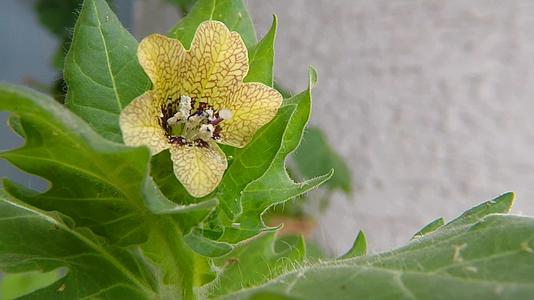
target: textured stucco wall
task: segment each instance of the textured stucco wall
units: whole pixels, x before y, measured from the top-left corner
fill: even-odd
[[[314,94],[314,111],[312,123],[324,129],[337,150],[347,159],[354,174],[355,195],[351,202],[345,201],[341,195],[336,195],[331,208],[323,218],[317,236],[336,254],[349,248],[358,229],[365,230],[372,251],[378,251],[403,243],[424,224],[439,216],[451,218],[477,203],[509,190],[517,191],[518,198],[514,212],[534,215],[534,30],[534,3],[530,1],[491,1],[435,0],[431,1],[345,0],[328,1],[290,0],[249,0],[248,4],[261,34],[268,29],[273,11],[279,18],[279,27],[276,63],[277,75],[285,85],[295,90],[304,89],[307,64],[315,65],[319,72],[319,82]]]

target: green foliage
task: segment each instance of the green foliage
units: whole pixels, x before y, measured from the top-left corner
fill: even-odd
[[[106,245],[96,236],[88,230],[73,227],[73,221],[64,216],[57,213],[48,213],[29,206],[4,194],[0,194],[0,269],[9,272],[18,272],[38,269],[48,271],[62,267],[68,267],[68,273],[62,278],[51,285],[32,293],[24,298],[31,299],[55,299],[59,297],[67,299],[77,299],[86,297],[149,299],[155,295],[152,289],[154,281],[150,274],[145,273],[144,263],[134,254],[123,249]],[[34,246],[27,245],[30,241]]]
[[[43,210],[57,210],[75,219],[78,225],[87,227],[99,234],[107,237],[119,244],[129,244],[144,241],[148,231],[139,224],[139,218],[143,219],[145,214],[142,191],[143,181],[148,171],[147,164],[149,157],[148,150],[141,148],[136,149],[109,142],[94,132],[87,124],[49,97],[29,90],[3,85],[0,92],[0,109],[14,112],[18,126],[18,133],[27,140],[23,147],[1,153],[0,156],[26,172],[41,176],[49,181],[52,187],[42,195],[6,180],[4,184],[6,190],[20,199]]]
[[[364,231],[360,231],[357,236],[353,244],[353,245],[349,251],[342,256],[341,255],[341,259],[356,257],[365,255],[367,252],[367,244],[365,236],[363,232]]]
[[[508,211],[513,198],[513,194],[507,194],[484,204],[479,208],[468,212],[449,224],[415,239],[406,246],[386,253],[330,262],[308,267],[304,267],[275,279],[264,285],[229,295],[223,299],[272,299],[267,296],[276,295],[281,299],[367,299],[371,298],[390,299],[530,299],[534,293],[532,282],[534,278],[534,219],[526,217],[502,215]]]
[[[221,275],[216,285],[211,291],[210,296],[224,295],[230,292],[260,284],[285,272],[292,269],[298,264],[303,263],[306,256],[306,246],[302,238],[293,239],[283,238],[276,238],[274,233],[269,232],[242,245],[226,256],[219,258],[214,261],[218,269],[220,269]]]
[[[74,34],[71,46],[66,58],[64,75],[68,88],[66,103],[69,108],[89,123],[99,133],[110,140],[118,142],[122,141],[118,118],[121,110],[135,98],[149,88],[149,81],[136,59],[137,41],[121,24],[115,15],[103,0],[88,0],[84,3],[74,30]]]
[[[249,50],[249,71],[244,80],[246,82],[260,82],[273,87],[273,75],[274,53],[274,49],[277,26],[277,20],[276,16],[273,16],[273,21],[270,29],[261,41],[260,41]],[[289,98],[288,96],[283,98]]]
[[[55,270],[48,272],[41,272],[35,271],[14,273],[10,274],[4,274],[0,280],[0,299],[8,300],[15,299],[39,289],[50,285],[61,277],[61,270]]]
[[[270,150],[273,156],[263,170],[262,174],[249,183],[240,193],[242,212],[237,219],[241,226],[250,232],[264,229],[264,224],[260,217],[263,212],[270,207],[300,195],[316,187],[327,180],[332,176],[332,171],[301,183],[296,183],[290,178],[285,165],[286,157],[298,146],[310,114],[311,108],[311,88],[315,83],[315,69],[310,69],[308,89],[300,94],[286,100],[281,110],[292,111],[287,119],[280,119],[283,126],[283,132],[278,133],[279,141],[261,133],[266,131],[261,131],[257,136],[243,151],[249,151],[256,154],[263,150],[262,154],[267,153],[265,144],[270,144]],[[244,168],[236,164],[237,159],[244,159],[238,151],[235,160],[228,172],[228,176],[232,179],[237,177],[236,172],[240,175],[248,173],[250,169],[249,164],[244,164]],[[237,239],[233,231],[225,237],[232,242],[244,238],[240,235]],[[270,125],[277,124],[275,119]],[[261,161],[259,157],[253,161]]]
[[[35,2],[35,12],[42,26],[57,38],[59,45],[52,59],[52,64],[59,72],[55,81],[49,89],[53,96],[60,102],[64,102],[65,98],[66,86],[63,76],[63,70],[65,59],[65,54],[69,48],[72,36],[72,31],[78,15],[77,12],[82,7],[83,0],[39,0]],[[114,2],[111,0],[106,0],[110,5]]]
[[[252,181],[271,183],[278,178],[283,179],[279,186],[291,188],[288,192],[263,202],[256,209],[257,217],[248,212],[247,218],[260,218],[260,213],[269,206],[305,192],[327,179],[329,175],[301,184],[294,183],[285,172],[284,163],[286,156],[297,146],[310,112],[310,90],[287,101],[275,120],[263,128],[249,148],[235,150],[231,168],[225,177],[242,176],[240,185],[221,185],[214,198],[194,199],[188,195],[172,174],[167,151],[151,159],[146,147],[132,148],[116,143],[121,141],[118,118],[121,109],[150,86],[146,76],[138,64],[136,54],[137,42],[121,25],[104,0],[85,0],[76,24],[72,44],[66,59],[65,76],[68,84],[67,109],[48,96],[26,89],[4,84],[0,86],[0,110],[13,112],[9,125],[27,141],[22,147],[4,152],[0,156],[25,171],[43,177],[51,184],[46,192],[40,193],[4,179],[4,187],[9,194],[3,193],[2,203],[7,222],[0,225],[5,232],[25,231],[29,235],[3,235],[0,262],[3,271],[14,272],[66,268],[67,274],[53,285],[30,294],[32,298],[61,296],[65,298],[100,297],[150,298],[156,295],[163,298],[194,298],[194,287],[202,286],[215,279],[208,257],[223,256],[235,248],[233,244],[263,231],[263,226],[243,229],[245,233],[225,240],[221,232],[209,228],[235,229],[217,205],[229,208],[236,199],[238,210],[228,210],[227,216],[236,219],[242,215],[240,197]],[[250,46],[250,67],[247,79],[272,84],[272,69],[276,23],[275,18],[271,30],[257,45],[252,23],[226,24],[239,31]],[[214,11],[209,18],[220,16],[234,20],[238,17],[251,21],[241,1],[212,2],[200,2],[193,10],[192,14],[177,26],[186,39],[193,34],[197,24],[207,19],[202,12],[208,8]],[[255,149],[268,146],[271,152],[260,156]],[[80,276],[95,278],[91,281],[80,280]],[[20,259],[13,259],[12,253],[21,253]],[[52,236],[51,226],[60,233]],[[272,148],[270,139],[279,141]],[[286,250],[272,256],[289,254]],[[248,164],[262,160],[261,165]],[[27,231],[29,225],[35,231]],[[33,258],[27,265],[27,257]]]
[[[239,32],[245,44],[249,48],[256,44],[257,39],[255,30],[251,19],[242,0],[197,0],[188,15],[182,19],[169,31],[168,36],[180,40],[186,49],[189,49],[194,34],[199,24],[207,20],[215,20],[223,22],[230,30]]]
[[[445,224],[445,222],[443,218],[439,218],[435,220],[426,225],[420,230],[415,234],[414,234],[413,238],[419,237],[436,230]]]
[[[337,172],[328,188],[350,192],[350,175],[339,157],[329,147],[321,133],[313,129],[305,133],[311,110],[311,90],[317,79],[316,71],[310,67],[308,89],[294,96],[287,95],[276,117],[259,131],[250,143],[242,149],[223,147],[229,158],[229,167],[216,191],[201,199],[191,198],[173,175],[168,150],[151,158],[147,147],[129,147],[122,144],[118,121],[120,110],[149,87],[149,83],[136,58],[137,42],[122,26],[104,0],[86,0],[76,23],[73,42],[66,59],[65,74],[69,89],[66,107],[41,93],[7,84],[0,84],[0,110],[11,112],[9,124],[26,141],[22,147],[2,152],[0,156],[22,170],[42,177],[50,183],[47,192],[36,192],[4,178],[4,190],[0,190],[0,271],[40,279],[18,290],[12,287],[4,298],[23,295],[22,299],[187,299],[221,297],[225,299],[351,299],[358,298],[409,299],[414,298],[453,299],[527,299],[534,295],[534,241],[534,219],[507,215],[513,201],[513,194],[507,194],[472,209],[446,225],[441,218],[419,231],[407,246],[382,254],[365,256],[367,245],[363,232],[359,233],[351,249],[339,259],[318,261],[309,255],[301,237],[275,237],[276,229],[265,226],[262,216],[269,208],[300,196],[325,182]],[[169,35],[179,39],[188,47],[198,24],[206,20],[219,20],[241,34],[249,50],[250,69],[246,79],[273,85],[272,70],[277,21],[275,17],[270,31],[258,42],[249,16],[241,0],[199,0],[186,17],[170,30]],[[292,153],[300,176],[307,179],[297,184],[288,173],[285,162]]]

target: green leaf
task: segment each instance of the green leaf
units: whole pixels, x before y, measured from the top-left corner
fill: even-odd
[[[467,212],[459,218],[445,226],[411,241],[407,246],[381,254],[334,261],[311,266],[289,273],[258,287],[245,290],[224,297],[221,299],[253,299],[257,296],[271,293],[301,299],[440,299],[531,299],[534,294],[534,218],[499,214],[509,209],[509,205],[513,200],[513,194],[506,194],[496,199],[485,203]]]
[[[85,0],[81,12],[74,29],[74,34],[71,46],[66,58],[64,76],[68,86],[66,103],[69,108],[84,119],[99,133],[110,140],[119,142],[122,140],[119,125],[119,115],[121,110],[150,86],[148,79],[138,62],[136,53],[138,44],[134,37],[124,28],[104,0]]]
[[[215,20],[223,22],[232,31],[238,32],[241,36],[247,48],[253,47],[257,40],[256,35],[252,21],[242,0],[198,0],[195,4],[187,16],[183,18],[169,31],[168,36],[180,40],[186,49],[190,48],[191,42],[198,26],[203,22],[209,20]]]
[[[291,270],[302,263],[306,255],[306,246],[302,236],[295,239],[280,238],[276,238],[274,233],[270,232],[259,236],[240,245],[233,251],[229,254],[214,261],[217,267],[222,271],[216,283],[216,289],[212,289],[211,297],[222,295],[244,288],[255,286],[265,282],[289,270]]]
[[[483,217],[490,214],[497,213],[509,213],[513,205],[515,199],[515,195],[513,192],[509,192],[495,198],[489,201],[483,203],[465,212],[459,217],[455,219],[449,223],[444,226],[448,227],[459,226],[470,223]]]
[[[37,269],[48,271],[67,266],[68,272],[65,276],[46,288],[40,289],[30,294],[22,299],[78,299],[86,297],[96,298],[125,299],[152,299],[156,296],[153,277],[138,257],[130,252],[110,246],[86,229],[76,229],[72,227],[72,221],[68,221],[58,214],[47,213],[20,202],[0,191],[0,269],[9,272],[19,272]]]
[[[513,204],[515,197],[515,193],[506,193],[488,201],[483,203],[465,212],[459,217],[447,224],[446,227],[450,227],[459,226],[473,222],[473,220],[478,220],[487,215],[494,213],[509,213]],[[425,226],[414,235],[412,239],[420,237],[444,227],[445,223],[443,218],[438,218]]]
[[[230,229],[225,231],[222,240],[233,243],[252,236],[266,229],[260,215],[270,207],[300,195],[316,187],[327,180],[332,176],[332,172],[300,183],[295,183],[288,175],[285,164],[286,157],[298,146],[311,111],[311,89],[315,82],[316,75],[314,69],[310,69],[309,86],[307,90],[285,101],[276,118],[258,132],[254,139],[245,148],[236,150],[232,164],[227,171],[220,186],[218,196],[221,201],[221,207],[226,209],[225,212],[239,224],[239,230]]]
[[[242,213],[239,197],[247,184],[264,174],[280,146],[284,130],[294,112],[295,105],[281,107],[273,120],[258,131],[252,141],[245,147],[241,149],[234,149],[234,154],[229,155],[231,163],[226,172],[218,188],[217,197],[221,200],[220,206],[230,218],[235,218]]]
[[[260,42],[259,42],[248,51],[249,61],[249,70],[244,80],[246,82],[260,82],[269,86],[273,86],[273,74],[274,52],[274,48],[277,26],[277,19],[275,15],[273,15],[273,20],[272,25],[269,31]]]
[[[364,231],[359,231],[359,232],[350,250],[339,258],[343,259],[357,257],[366,255],[367,251],[367,244],[365,236],[363,232]]]
[[[47,272],[42,272],[34,271],[21,273],[3,274],[0,279],[0,299],[7,300],[15,299],[50,285],[62,277],[60,270],[55,270]]]
[[[412,239],[415,238],[425,235],[438,229],[444,225],[444,220],[443,218],[439,218],[426,225],[413,236]]]
[[[43,177],[50,182],[50,189],[44,193],[38,194],[8,181],[4,182],[6,190],[20,199],[43,210],[57,210],[75,219],[78,226],[86,226],[98,234],[108,237],[113,241],[123,245],[143,242],[146,238],[147,231],[145,222],[147,214],[142,193],[143,184],[148,171],[149,151],[144,148],[133,148],[109,142],[97,134],[84,122],[48,96],[22,88],[8,85],[0,85],[0,110],[11,111],[19,117],[20,125],[18,132],[22,131],[26,142],[22,147],[1,153],[0,156],[26,172]]]
[[[304,178],[310,178],[322,175],[332,169],[336,170],[330,180],[324,185],[330,189],[339,189],[348,194],[352,193],[351,180],[351,174],[347,165],[341,156],[331,147],[323,133],[319,128],[313,127],[309,127],[305,132],[301,143],[292,156],[297,173]]]
[[[152,178],[148,178],[148,179],[145,183],[146,185],[144,190],[145,192],[146,199],[150,199],[150,201],[146,201],[145,203],[152,213],[156,214],[165,215],[172,214],[170,215],[185,214],[200,211],[204,211],[211,212],[218,204],[218,200],[214,198],[202,202],[189,204],[178,204],[169,200],[163,194],[157,187]]]
[[[211,257],[217,257],[222,256],[230,252],[233,248],[233,246],[227,243],[214,241],[214,240],[205,237],[200,230],[194,230],[185,236],[185,240],[188,245],[194,250],[198,253],[204,256]]]

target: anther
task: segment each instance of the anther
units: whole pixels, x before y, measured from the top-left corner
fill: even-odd
[[[195,145],[202,148],[208,148],[209,146],[209,144],[205,141],[201,139],[197,139],[196,141],[195,139]]]
[[[168,139],[169,143],[174,144],[181,145],[185,145],[187,144],[187,140],[184,138],[180,136],[169,136]]]
[[[232,117],[232,113],[230,110],[226,109],[222,109],[216,114],[217,118],[209,121],[209,123],[215,126],[219,124],[221,122],[225,120],[230,120]]]
[[[214,111],[211,109],[206,109],[205,113],[207,114],[208,121],[210,122],[214,120],[215,119],[214,115]]]
[[[177,112],[171,117],[167,119],[167,124],[169,125],[173,125],[177,123],[181,120],[184,119],[184,114],[180,111],[178,112]]]
[[[218,113],[220,119],[221,117],[224,120],[230,120],[232,118],[233,114],[231,110],[222,108]]]
[[[208,133],[210,137],[214,134],[213,133],[215,130],[214,126],[211,124],[202,124],[200,127],[200,132],[204,133]]]
[[[191,98],[187,96],[184,95],[180,97],[179,108],[179,110],[185,119],[186,118],[190,115],[191,108],[192,110],[191,102]]]

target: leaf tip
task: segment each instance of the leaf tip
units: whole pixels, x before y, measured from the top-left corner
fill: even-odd
[[[367,254],[367,243],[366,238],[364,232],[360,230],[357,235],[353,244],[349,251],[340,257],[339,259],[353,258],[354,257],[363,256]]]
[[[416,233],[413,235],[412,240],[425,235],[429,233],[433,232],[437,230],[445,224],[444,218],[440,217],[440,218],[434,220],[426,225]]]
[[[311,65],[308,68],[308,87],[310,90],[315,87],[318,79],[318,77],[316,68]]]
[[[508,192],[499,196],[493,200],[492,201],[503,203],[507,208],[507,212],[509,212],[513,206],[515,202],[516,195],[515,192]]]

